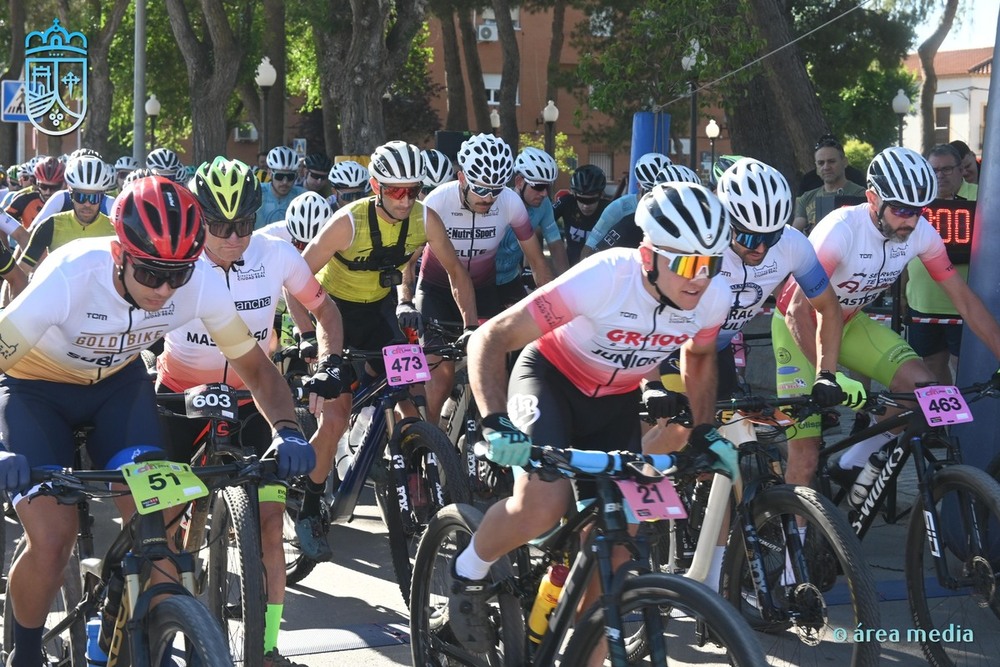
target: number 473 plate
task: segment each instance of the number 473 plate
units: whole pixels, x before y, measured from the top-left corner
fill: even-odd
[[[973,417],[969,408],[959,389],[954,386],[931,386],[915,389],[915,395],[928,424],[932,426],[939,426],[973,421]]]
[[[395,386],[427,381],[431,378],[426,358],[420,345],[404,344],[387,346],[383,348],[383,355],[388,385]]]

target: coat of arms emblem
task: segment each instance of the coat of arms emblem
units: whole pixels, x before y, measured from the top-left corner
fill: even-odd
[[[88,101],[87,88],[88,83],[87,38],[80,32],[70,33],[61,26],[58,19],[54,19],[52,27],[43,32],[35,31],[28,34],[25,40],[25,79],[24,84],[27,114],[32,125],[43,133],[51,135],[63,135],[73,131],[81,124],[86,114]]]

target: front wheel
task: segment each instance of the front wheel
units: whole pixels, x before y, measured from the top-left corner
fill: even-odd
[[[627,581],[618,601],[620,606],[629,664],[674,665],[698,664],[726,660],[735,667],[761,667],[767,664],[754,635],[745,620],[720,597],[704,585],[677,575],[654,573],[631,578]],[[595,605],[576,626],[565,653],[563,664],[572,665],[593,664],[591,659],[598,650],[605,651],[605,616],[603,608]]]
[[[723,559],[721,592],[754,628],[766,634],[758,635],[772,664],[825,665],[836,663],[858,667],[879,664],[880,646],[874,641],[853,641],[855,628],[881,628],[878,600],[874,583],[856,536],[844,517],[830,501],[810,488],[785,484],[768,488],[754,498],[750,507],[763,560],[758,569],[749,567],[744,537],[737,524],[730,534]],[[764,620],[752,576],[753,568],[765,578],[772,594],[776,619]],[[802,549],[805,567],[788,556],[791,546]]]
[[[189,667],[230,667],[234,664],[225,638],[207,609],[194,598],[185,596],[171,596],[161,601],[151,609],[147,621],[150,665],[178,664],[172,659],[179,654],[183,656],[183,664]]]
[[[928,663],[937,667],[960,665],[994,665],[1000,655],[1000,530],[1000,485],[983,470],[964,465],[952,465],[935,472],[932,491],[934,503],[933,511],[925,506],[923,496],[918,496],[913,507],[906,543],[905,576],[909,601],[915,624],[913,641],[919,641]],[[931,544],[932,538],[937,545],[932,548],[942,560],[948,577],[943,582],[937,575]],[[940,525],[933,525],[935,515]]]
[[[453,561],[469,544],[472,534],[477,530],[483,515],[471,505],[449,505],[438,512],[428,525],[420,540],[415,562],[410,603],[410,628],[412,664],[423,667],[429,665],[440,667],[456,665],[482,664],[494,667],[512,667],[526,664],[524,625],[520,602],[509,587],[497,586],[497,594],[487,601],[494,639],[494,647],[487,654],[474,654],[465,649],[455,636],[449,624],[448,593],[451,586]],[[508,558],[504,557],[494,563],[490,571],[490,580],[495,584],[513,579],[513,569]]]

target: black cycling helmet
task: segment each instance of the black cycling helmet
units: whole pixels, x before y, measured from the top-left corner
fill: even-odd
[[[571,178],[570,188],[573,193],[579,195],[602,195],[607,184],[607,179],[605,174],[601,168],[595,165],[589,164],[580,167],[576,169]]]
[[[308,154],[304,160],[304,165],[308,170],[313,172],[327,174],[330,170],[333,164],[329,157],[323,153],[318,152]]]

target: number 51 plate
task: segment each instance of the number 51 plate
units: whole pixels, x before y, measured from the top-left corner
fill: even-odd
[[[931,386],[915,390],[915,395],[929,426],[939,426],[973,421],[973,416],[964,398],[958,388],[954,386]]]
[[[129,464],[122,466],[126,484],[132,493],[139,514],[149,514],[174,506],[183,504],[208,495],[208,488],[192,471],[189,464],[166,461],[151,461],[139,463]]]

